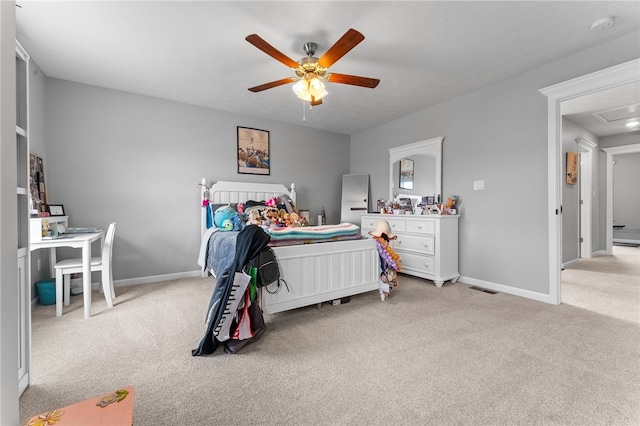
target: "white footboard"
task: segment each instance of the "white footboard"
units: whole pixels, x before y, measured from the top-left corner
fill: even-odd
[[[278,247],[273,248],[278,260],[282,276],[289,288],[282,284],[276,294],[271,294],[264,289],[261,294],[263,311],[271,314],[374,290],[379,289],[379,257],[374,240],[370,239]],[[273,292],[276,288],[275,284],[267,288]]]

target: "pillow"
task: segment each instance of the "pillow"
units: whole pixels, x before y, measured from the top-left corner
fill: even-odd
[[[215,212],[218,208],[223,207],[229,206],[233,208],[235,210],[237,210],[237,204],[223,203],[210,203],[210,206],[212,213],[216,213]]]
[[[237,212],[232,206],[228,205],[219,206],[215,211],[213,215],[214,219],[214,225],[219,228],[224,228],[224,224],[225,220],[230,220],[232,216]]]

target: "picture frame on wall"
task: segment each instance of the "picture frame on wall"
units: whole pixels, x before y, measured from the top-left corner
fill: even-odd
[[[399,183],[399,188],[404,189],[412,190],[414,182],[414,161],[410,159],[401,159],[400,162]]]
[[[265,130],[237,126],[237,169],[239,174],[247,174],[270,175],[270,132]]]
[[[59,204],[51,204],[49,205],[48,206],[50,216],[65,216],[64,208],[63,205]]]
[[[569,151],[566,154],[566,183],[572,185],[576,185],[578,180],[578,153]]]

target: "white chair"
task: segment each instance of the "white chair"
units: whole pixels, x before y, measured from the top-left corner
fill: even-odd
[[[116,223],[112,222],[108,227],[102,248],[100,257],[92,257],[91,262],[91,271],[101,271],[101,277],[102,287],[108,307],[113,307],[113,302],[115,295],[113,284],[112,267],[112,262],[113,242],[115,233]],[[70,275],[76,273],[82,273],[83,269],[82,258],[66,259],[55,264],[56,276],[56,293],[60,295],[59,286],[63,286],[64,293],[63,300],[56,298],[56,316],[62,316],[62,307],[63,301],[65,306],[69,306],[70,292]]]

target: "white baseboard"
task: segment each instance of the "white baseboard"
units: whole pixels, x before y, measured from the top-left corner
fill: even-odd
[[[500,284],[476,279],[471,277],[461,276],[458,282],[483,288],[489,290],[517,296],[551,304],[554,304],[550,295],[512,287]]]
[[[567,262],[562,263],[562,268],[565,269],[565,268],[574,264],[578,262],[580,260],[578,259],[574,259]]]
[[[135,285],[142,284],[165,281],[180,279],[185,278],[201,277],[203,275],[199,269],[195,271],[191,271],[178,273],[151,276],[135,278],[118,280],[114,280],[114,287]]]
[[[118,280],[114,280],[114,287],[129,286],[149,283],[166,281],[185,278],[202,277],[202,272],[199,270],[195,271],[191,271],[179,273],[160,275]],[[99,282],[92,282],[92,290],[100,289],[101,287]],[[32,308],[38,304],[38,298],[37,296],[31,300]]]

